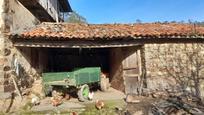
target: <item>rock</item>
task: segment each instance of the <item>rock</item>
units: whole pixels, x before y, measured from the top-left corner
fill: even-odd
[[[143,88],[142,90],[142,94],[140,95],[144,96],[149,97],[151,93],[151,90],[146,88]]]
[[[32,93],[40,95],[42,97],[44,97],[45,96],[43,90],[42,80],[40,78],[39,80],[35,80],[31,89],[31,91]]]
[[[126,98],[126,102],[131,103],[139,103],[141,101],[136,98],[138,96],[128,95]]]
[[[134,115],[144,115],[143,111],[138,111],[133,114]]]
[[[168,97],[168,96],[165,92],[160,91],[152,93],[152,97],[155,98],[161,98]]]
[[[11,70],[11,67],[9,66],[4,66],[3,70],[8,72],[9,71]]]
[[[115,106],[115,110],[118,111],[122,111],[123,109],[124,108],[116,107]]]
[[[31,93],[31,89],[23,89],[22,92],[22,96],[27,96]]]
[[[200,109],[196,108],[192,108],[190,111],[189,109],[190,113],[197,115],[203,115],[204,113],[204,111],[203,113]]]
[[[4,56],[9,56],[11,54],[11,50],[7,48],[5,48],[4,51]]]
[[[11,93],[0,92],[0,100],[9,99],[11,99],[12,95]]]

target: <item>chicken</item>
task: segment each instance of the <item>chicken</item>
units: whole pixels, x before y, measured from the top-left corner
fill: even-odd
[[[68,94],[65,94],[64,99],[66,100],[70,100],[71,98],[72,97]]]
[[[100,100],[96,100],[95,107],[99,110],[100,110],[105,106],[104,102]]]
[[[101,72],[101,76],[102,78],[106,78],[107,76],[105,73]]]
[[[60,106],[58,105],[62,104],[62,100],[58,98],[52,97],[51,98],[51,104],[56,107],[56,106]]]
[[[64,95],[63,92],[58,91],[54,90],[52,92],[52,97],[63,96]]]
[[[71,115],[78,115],[78,113],[74,112],[72,112]]]
[[[34,95],[31,100],[31,103],[35,106],[40,104],[40,98]]]
[[[88,99],[91,100],[93,99],[94,93],[95,92],[90,92],[88,96]]]

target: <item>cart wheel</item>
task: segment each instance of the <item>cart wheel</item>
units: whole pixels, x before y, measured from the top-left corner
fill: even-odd
[[[106,90],[107,92],[110,86],[109,79],[107,78],[101,77],[100,85],[101,91],[104,91],[105,92]]]
[[[79,89],[77,95],[78,93],[78,97],[80,101],[87,101],[88,100],[89,92],[89,86],[85,84],[86,85],[84,85]]]

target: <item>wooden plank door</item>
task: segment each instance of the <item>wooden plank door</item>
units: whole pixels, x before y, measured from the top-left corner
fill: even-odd
[[[129,51],[127,50],[125,54],[125,59],[123,61],[123,73],[125,88],[125,93],[128,94],[138,94],[139,83],[140,79],[141,69],[141,65],[140,50]]]

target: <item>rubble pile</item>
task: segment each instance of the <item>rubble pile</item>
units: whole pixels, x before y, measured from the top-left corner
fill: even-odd
[[[202,105],[200,100],[195,97],[191,96],[188,95],[188,96],[183,95],[177,96],[174,95],[173,97],[172,95],[165,99],[163,99],[161,100],[152,104],[152,106],[151,110],[150,110],[153,115],[185,115],[204,115],[204,106]]]
[[[187,91],[172,91],[168,90],[158,91],[160,90],[155,91],[151,91],[145,90],[146,91],[142,93],[142,96],[134,95],[135,94],[129,95],[127,95],[126,100],[126,101],[128,104],[127,108],[126,109],[127,113],[134,114],[139,114],[138,112],[142,111],[144,115],[204,115],[204,104],[201,100],[191,93]]]

